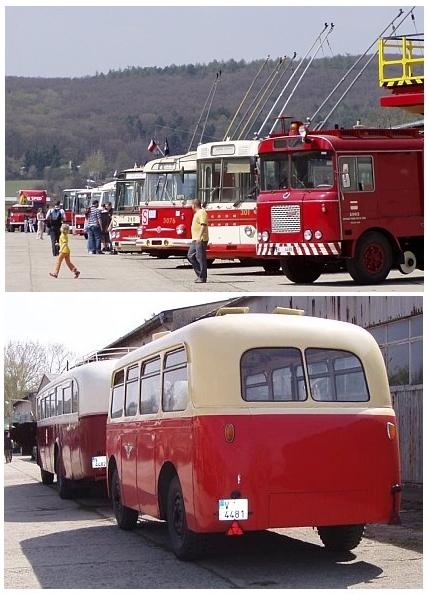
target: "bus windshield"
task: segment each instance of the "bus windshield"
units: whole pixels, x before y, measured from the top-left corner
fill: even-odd
[[[246,158],[242,159],[222,159],[214,161],[204,161],[199,163],[199,173],[201,198],[202,203],[223,202],[240,202],[246,199],[256,200],[257,191],[257,187],[255,183],[250,160]]]
[[[262,190],[269,191],[273,190],[290,188],[295,189],[302,189],[329,188],[333,186],[334,180],[333,153],[325,150],[323,151],[298,151],[291,154],[286,153],[271,155],[263,155],[261,158],[261,184]]]
[[[84,214],[86,209],[90,207],[91,201],[91,193],[89,192],[82,192],[77,194],[76,199],[76,205],[75,209],[74,209],[76,213]]]
[[[144,202],[147,204],[152,201],[164,201],[185,200],[190,200],[196,197],[196,172],[185,172],[182,180],[180,173],[167,173],[147,174],[145,187],[143,192],[144,198]]]
[[[116,202],[116,210],[120,211],[131,210],[138,207],[138,206],[142,200],[143,192],[145,183],[143,179],[139,181],[130,181],[124,182],[118,181],[117,185]]]

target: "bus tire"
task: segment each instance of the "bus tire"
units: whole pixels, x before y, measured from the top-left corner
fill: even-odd
[[[167,496],[167,521],[169,537],[172,549],[177,558],[183,561],[192,561],[200,558],[204,555],[205,549],[205,537],[190,530],[187,525],[185,508],[182,491],[178,477],[176,475],[170,483]]]
[[[328,526],[318,527],[317,529],[320,539],[328,550],[336,552],[346,552],[351,550],[358,546],[364,533],[364,525],[343,525],[339,526]]]
[[[391,246],[389,240],[381,233],[375,231],[364,234],[358,241],[354,257],[346,260],[347,271],[356,283],[360,284],[378,284],[386,279],[392,267],[393,261],[393,255]]]
[[[138,517],[138,512],[130,508],[126,507],[122,504],[121,491],[121,485],[117,469],[115,469],[112,476],[111,487],[111,498],[113,509],[118,527],[122,530],[128,531],[134,529],[137,523]]]
[[[61,458],[61,453],[59,452],[57,456],[56,466],[57,484],[58,493],[61,499],[70,499],[71,495],[70,481],[66,478]]]
[[[45,470],[42,468],[40,468],[41,476],[41,480],[44,485],[49,485],[53,484],[54,478],[54,474]]]
[[[291,281],[298,284],[307,284],[312,283],[320,277],[324,268],[324,262],[313,261],[304,256],[290,256],[288,257],[281,257],[280,260],[282,271],[287,278]]]

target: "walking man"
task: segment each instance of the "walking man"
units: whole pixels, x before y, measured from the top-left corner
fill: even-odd
[[[196,283],[206,283],[207,279],[207,262],[206,253],[209,236],[208,231],[208,219],[206,211],[202,206],[200,199],[196,198],[192,202],[192,208],[194,212],[191,229],[192,242],[187,254],[187,259],[191,264],[197,276],[195,280]]]

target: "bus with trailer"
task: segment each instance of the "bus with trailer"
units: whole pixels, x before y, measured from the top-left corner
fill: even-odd
[[[48,198],[46,190],[20,190],[16,204],[9,207],[6,222],[6,228],[8,232],[20,231],[24,231],[26,219],[30,217],[36,220],[36,215],[39,208],[46,214],[48,208],[47,204],[49,199]]]
[[[399,523],[400,477],[397,428],[384,361],[379,346],[370,333],[353,324],[301,315],[303,311],[278,308],[271,314],[250,314],[246,308],[223,308],[214,317],[202,319],[180,329],[155,335],[152,341],[117,360],[113,372],[106,433],[107,476],[108,490],[119,529],[132,530],[141,514],[166,521],[172,549],[180,560],[193,560],[203,555],[212,533],[235,535],[272,528],[315,527],[326,548],[346,552],[359,545],[366,523]]]
[[[313,283],[329,266],[345,268],[357,284],[375,284],[384,281],[393,267],[406,275],[417,269],[424,270],[424,137],[416,128],[385,129],[365,128],[359,124],[349,129],[337,128],[311,131],[299,121],[292,121],[288,132],[282,118],[282,131],[262,140],[259,148],[260,170],[260,192],[257,203],[257,257],[279,257],[284,275],[294,283]]]
[[[209,240],[207,248],[207,260],[224,259],[237,259],[244,263],[249,262],[256,263],[257,217],[257,198],[259,190],[258,155],[259,140],[227,140],[199,145],[197,149],[197,168],[198,196],[207,212],[209,228]],[[267,258],[258,261],[268,271],[279,271],[279,258]]]
[[[184,155],[166,156],[152,160],[145,165],[144,170],[146,177],[143,192],[143,202],[141,212],[141,221],[137,231],[138,236],[137,245],[142,252],[158,258],[165,258],[171,256],[185,256],[191,244],[191,224],[193,216],[191,205],[192,200],[197,197],[196,166],[196,152],[192,151]]]
[[[57,376],[37,394],[37,462],[40,468],[42,484],[53,484],[55,475],[60,498],[70,498],[88,489],[96,483],[103,483],[106,479],[106,423],[110,386],[110,376],[115,362],[114,358],[103,360],[97,360],[77,366]]]
[[[146,175],[143,167],[135,167],[116,174],[116,182],[115,197],[112,203],[114,209],[111,222],[110,235],[113,253],[132,253],[141,251],[141,247],[136,245],[138,237],[137,230],[140,223],[144,188]]]

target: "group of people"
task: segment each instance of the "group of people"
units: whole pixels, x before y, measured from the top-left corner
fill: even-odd
[[[207,212],[202,206],[201,201],[197,198],[192,201],[193,216],[191,228],[192,242],[187,254],[187,258],[193,268],[196,275],[195,283],[207,283],[207,258],[206,254],[209,237]],[[53,256],[57,257],[55,271],[48,274],[57,279],[63,260],[72,272],[75,278],[79,278],[80,272],[70,260],[70,248],[68,244],[68,235],[70,231],[70,226],[64,222],[65,214],[58,199],[44,218],[42,225],[46,225],[51,239]],[[89,254],[100,254],[112,250],[109,233],[113,210],[112,205],[109,201],[100,208],[98,200],[94,200],[86,212],[85,230],[87,234],[87,246]]]
[[[43,239],[43,234],[45,230],[45,215],[42,208],[39,208],[35,216],[29,215],[25,215],[24,220],[24,232],[29,233],[37,232],[37,239]],[[37,231],[35,227],[35,226],[37,226]]]

